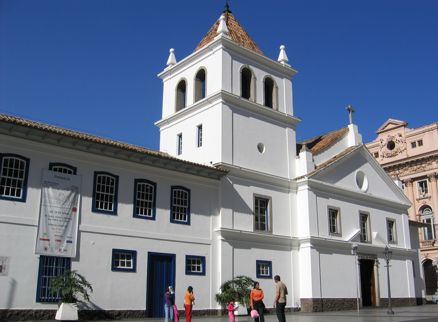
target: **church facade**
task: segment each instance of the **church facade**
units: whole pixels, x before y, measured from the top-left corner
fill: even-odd
[[[13,314],[46,317],[56,309],[56,296],[48,291],[50,279],[68,269],[76,270],[90,281],[94,289],[87,311],[115,316],[163,316],[163,292],[169,284],[175,287],[177,305],[181,308],[184,291],[191,284],[196,296],[195,314],[216,314],[220,309],[214,298],[222,283],[239,275],[247,275],[260,282],[268,309],[274,298],[273,276],[279,274],[289,290],[287,308],[305,311],[322,311],[386,305],[388,301],[385,248],[391,251],[390,271],[392,300],[395,305],[413,305],[424,297],[418,250],[414,248],[416,227],[411,225],[407,213],[411,203],[364,146],[356,125],[351,123],[344,128],[302,142],[296,143],[296,129],[300,120],[294,116],[292,79],[296,72],[289,64],[284,46],[280,47],[278,61],[267,58],[227,8],[191,55],[177,62],[172,48],[166,67],[159,76],[163,81],[163,102],[162,117],[156,124],[160,130],[160,152],[8,115],[0,115],[0,232],[0,287],[5,295],[0,298],[0,309],[3,315]],[[55,229],[63,219],[66,224],[75,223],[69,235],[42,233],[48,227]],[[57,209],[67,201],[67,190],[76,195],[66,213]],[[57,188],[67,181],[72,183],[64,189]]]

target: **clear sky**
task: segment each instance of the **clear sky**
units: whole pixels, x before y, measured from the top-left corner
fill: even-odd
[[[171,0],[165,1],[135,0],[0,0],[0,112],[14,115],[155,149],[159,147],[159,131],[153,123],[161,118],[162,84],[156,75],[165,67],[169,48],[174,47],[178,61],[190,54],[219,16],[224,6],[224,0]],[[348,122],[347,105],[352,104],[356,110],[354,120],[366,141],[374,140],[377,129],[389,118],[406,120],[412,128],[438,121],[438,0],[230,0],[232,12],[268,57],[277,59],[280,45],[284,43],[291,65],[300,72],[294,77],[294,114],[302,119],[297,129],[297,139],[305,139],[345,126]]]

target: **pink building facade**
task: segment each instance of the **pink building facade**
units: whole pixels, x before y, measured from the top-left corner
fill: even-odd
[[[392,119],[388,119],[377,131],[377,139],[367,144],[367,148],[385,170],[394,180],[398,180],[402,189],[412,204],[409,213],[410,220],[416,221],[423,224],[419,232],[421,255],[426,287],[426,295],[437,294],[437,275],[438,249],[437,232],[435,228],[438,223],[438,123],[434,123],[417,128],[408,128],[406,122]]]

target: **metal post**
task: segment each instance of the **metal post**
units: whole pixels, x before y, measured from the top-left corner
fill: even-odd
[[[385,254],[387,273],[387,278],[388,296],[388,307],[387,314],[389,314],[394,315],[394,311],[392,310],[391,295],[390,280],[389,267],[390,267],[389,263],[391,258],[392,252],[392,251],[388,249],[390,248],[387,246],[386,245],[384,254]]]
[[[358,246],[357,244],[353,244],[352,247],[352,252],[355,257],[355,264],[356,282],[355,280],[356,288],[356,303],[357,313],[359,313],[360,307],[359,291],[358,282],[358,259],[357,250]]]

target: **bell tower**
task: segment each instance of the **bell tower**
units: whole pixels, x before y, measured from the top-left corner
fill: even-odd
[[[193,53],[177,62],[174,49],[170,49],[167,66],[158,76],[163,80],[163,95],[162,118],[156,124],[160,130],[160,150],[178,158],[208,165],[218,165],[228,168],[239,168],[286,178],[293,178],[295,173],[296,142],[295,129],[299,121],[293,114],[292,77],[297,73],[288,63],[288,58],[284,46],[280,46],[278,59],[274,60],[267,57],[237,20],[227,5],[225,9],[195,49]]]

